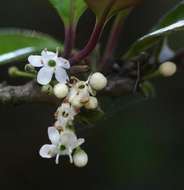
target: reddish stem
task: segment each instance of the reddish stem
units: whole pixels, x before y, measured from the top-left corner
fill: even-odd
[[[71,56],[72,50],[74,46],[76,33],[75,30],[76,32],[76,25],[74,24],[72,25],[71,25],[65,28],[65,40],[64,45],[65,43],[64,52],[64,56],[65,58],[69,58]]]
[[[122,24],[124,20],[127,15],[126,13],[124,14],[120,13],[116,18],[113,25],[110,35],[109,39],[107,43],[106,50],[105,48],[104,54],[101,61],[100,69],[103,69],[104,65],[112,58],[117,46],[120,34],[121,34],[122,28]],[[128,10],[127,13],[129,12]]]
[[[87,44],[84,49],[83,49],[78,53],[75,55],[70,59],[70,63],[73,64],[79,62],[86,57],[92,52],[96,45],[99,39],[104,26],[104,22],[105,22],[104,20],[98,23],[99,22],[97,22],[94,29],[92,34]]]
[[[106,23],[106,20],[110,11],[113,6],[113,4],[116,2],[113,0],[111,0],[105,10],[103,14],[100,18],[101,19],[97,20],[93,31],[91,36],[86,46],[80,52],[75,55],[69,60],[71,64],[73,64],[79,62],[85,58],[93,51],[97,44],[104,27]]]

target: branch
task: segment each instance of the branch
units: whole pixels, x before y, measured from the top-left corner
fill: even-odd
[[[16,86],[10,86],[4,83],[0,83],[0,102],[3,103],[44,103],[56,105],[60,102],[59,101],[56,97],[48,95],[47,94],[42,92],[40,86],[34,81],[32,81],[24,85]],[[120,76],[114,75],[116,76],[109,76],[108,79],[108,85],[105,90],[102,92],[100,92],[104,95],[111,96],[121,96],[132,93],[134,88],[136,84],[136,80],[135,76],[134,79],[128,76]],[[176,56],[172,59],[171,60],[173,61],[183,69],[184,57],[184,50],[183,50],[176,54]],[[84,72],[89,68],[85,65],[81,65],[79,66],[73,66],[71,71],[73,75],[82,72]]]
[[[21,104],[22,103],[43,103],[56,105],[59,104],[59,100],[55,97],[42,92],[40,86],[34,81],[32,81],[24,85],[16,86],[5,85],[7,84],[1,82],[0,87],[0,102],[3,103]],[[132,80],[128,79],[114,78],[109,81],[109,85],[107,87],[103,92],[104,95],[117,96],[126,94],[131,91],[132,91],[134,83]]]
[[[41,88],[37,85],[35,81],[32,81],[24,85],[16,86],[11,86],[7,85],[4,83],[0,84],[0,102],[3,103],[11,103],[15,104],[18,103],[44,103],[55,104],[59,103],[57,99],[53,96],[49,96],[45,93],[41,92]]]

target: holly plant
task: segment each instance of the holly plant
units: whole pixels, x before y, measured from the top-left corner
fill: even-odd
[[[0,66],[11,63],[23,62],[25,66],[22,70],[18,65],[9,67],[8,72],[10,77],[14,77],[27,78],[25,85],[11,86],[4,82],[0,84],[0,102],[14,104],[40,102],[57,106],[57,109],[54,115],[55,121],[52,126],[48,128],[48,135],[50,143],[42,146],[39,151],[41,157],[46,158],[55,158],[56,164],[59,164],[59,160],[61,156],[68,156],[71,163],[78,167],[82,167],[86,165],[88,161],[88,154],[81,148],[85,140],[76,136],[77,125],[87,125],[95,122],[105,114],[100,106],[98,97],[115,97],[129,95],[139,94],[144,97],[149,97],[154,94],[154,89],[150,79],[157,77],[170,77],[180,70],[184,59],[184,54],[182,50],[172,50],[169,45],[171,33],[172,34],[184,29],[184,1],[182,1],[165,15],[159,21],[149,32],[136,41],[129,48],[126,53],[119,56],[115,56],[115,52],[119,39],[122,34],[122,27],[127,17],[132,11],[137,6],[145,2],[140,0],[48,0],[57,13],[64,25],[65,33],[64,43],[55,39],[47,34],[27,30],[11,29],[12,30],[1,29],[0,34]],[[83,12],[91,10],[95,20],[94,28],[88,41],[82,49],[78,49],[75,42],[78,37],[76,32],[79,22],[87,15]],[[101,38],[105,27],[110,20],[111,26],[110,32],[104,47],[102,48]]]

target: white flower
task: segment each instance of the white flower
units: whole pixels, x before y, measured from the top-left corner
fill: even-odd
[[[88,81],[84,82],[86,81],[79,81],[71,87],[68,97],[69,102],[75,107],[77,108],[81,108],[83,106],[88,102],[90,98],[90,94],[92,94],[92,90],[88,84]],[[93,94],[94,96],[94,93]]]
[[[70,69],[70,65],[69,61],[61,57],[58,57],[58,52],[56,53],[45,50],[43,50],[41,54],[41,56],[37,55],[32,55],[28,57],[28,60],[31,65],[35,67],[41,67],[41,68],[38,73],[37,78],[38,83],[42,85],[46,85],[47,84],[51,81],[53,74],[55,74],[55,77],[58,82],[62,83],[66,83],[69,78],[67,74],[66,69]]]
[[[75,109],[74,110],[73,106],[68,103],[62,103],[62,104],[57,110],[56,114],[57,120],[55,124],[57,128],[63,127],[61,128],[64,128],[68,126],[66,125],[71,125],[73,120],[74,120],[74,118],[77,113]]]
[[[55,127],[49,127],[48,130],[48,135],[50,140],[52,144],[47,144],[42,146],[39,152],[40,156],[44,158],[51,158],[56,156],[56,164],[60,163],[59,162],[59,156],[64,155],[68,155],[70,159],[70,162],[73,163],[73,159],[72,156],[73,150],[80,146],[80,145],[84,143],[84,139],[80,138],[81,139],[77,139],[76,134],[75,136],[74,132],[68,130],[63,132],[62,131],[61,135]]]

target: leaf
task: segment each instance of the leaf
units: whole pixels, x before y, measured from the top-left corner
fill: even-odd
[[[122,10],[125,9],[133,7],[138,4],[142,0],[85,0],[89,8],[94,12],[98,19],[102,17],[103,17],[104,13],[105,14],[109,15],[106,17],[108,18],[112,16],[117,13],[117,12]]]
[[[78,122],[83,124],[87,124],[89,125],[93,124],[99,120],[104,116],[104,112],[99,108],[95,110],[83,110],[77,115],[76,120]]]
[[[4,44],[0,46],[0,65],[2,65],[9,62],[14,61],[20,60],[33,53],[39,52],[43,49],[46,48],[50,50],[56,50],[56,47],[61,47],[62,45],[57,41],[53,38],[48,35],[40,33],[37,33],[33,31],[25,30],[11,29],[7,29],[9,30],[0,30],[0,44]]]
[[[154,98],[156,96],[156,92],[154,87],[153,84],[148,81],[143,81],[145,82],[141,83],[140,88],[143,94],[146,98]]]
[[[129,59],[136,56],[142,52],[147,50],[149,48],[156,44],[166,36],[169,35],[174,32],[179,31],[184,29],[184,2],[183,0],[180,4],[171,11],[162,19],[161,19],[159,23],[154,29],[152,32],[144,36],[139,39],[133,44],[129,50],[124,56],[123,58],[125,59]]]
[[[67,25],[69,24],[71,20],[75,23],[77,23],[80,17],[83,13],[86,8],[86,4],[85,4],[84,0],[49,0],[50,2],[57,11],[60,16],[62,19],[65,25]]]

